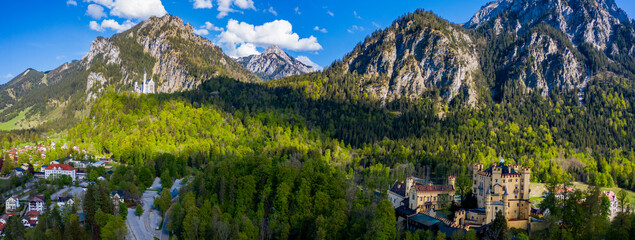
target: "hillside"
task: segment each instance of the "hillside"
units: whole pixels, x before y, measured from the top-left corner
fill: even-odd
[[[1,87],[1,103],[6,109],[0,115],[6,122],[25,109],[32,108],[26,115],[28,120],[36,121],[40,124],[48,122],[63,128],[68,123],[82,118],[92,103],[106,91],[123,93],[132,91],[135,82],[140,82],[145,72],[155,81],[157,93],[170,93],[193,89],[211,77],[225,76],[248,82],[260,81],[259,78],[234,61],[208,40],[194,34],[192,26],[184,24],[178,17],[167,15],[160,17],[152,17],[127,31],[115,35],[110,38],[98,37],[91,45],[90,51],[79,61],[67,63],[52,71],[43,73],[30,69]]]

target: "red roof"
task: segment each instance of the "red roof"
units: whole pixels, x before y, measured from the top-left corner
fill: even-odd
[[[32,211],[27,212],[26,216],[30,217],[30,218],[34,217],[38,217],[40,214],[40,212],[35,210],[30,210]]]
[[[54,168],[59,169],[65,170],[68,171],[74,171],[75,169],[71,166],[67,164],[51,164],[45,169],[48,170],[53,170]]]
[[[446,191],[453,191],[454,189],[455,188],[451,185],[430,185],[416,184],[416,190],[420,192],[424,192],[441,191],[441,192]]]

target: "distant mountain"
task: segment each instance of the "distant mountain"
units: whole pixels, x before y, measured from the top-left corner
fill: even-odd
[[[277,46],[273,44],[260,54],[248,56],[236,59],[237,62],[241,64],[264,80],[278,79],[294,75],[312,72],[316,71],[316,69],[301,62],[288,54]]]
[[[468,23],[460,25],[452,24],[430,12],[419,10],[401,17],[386,29],[375,32],[343,58],[343,71],[361,75],[360,87],[369,94],[385,102],[404,97],[413,98],[430,91],[437,91],[440,97],[449,103],[459,96],[462,101],[472,106],[493,100],[498,101],[507,96],[537,92],[545,96],[553,90],[570,91],[577,89],[582,92],[597,75],[623,76],[631,79],[635,78],[635,33],[633,21],[611,0],[500,0],[486,4]]]
[[[91,45],[89,52],[79,61],[67,63],[52,71],[44,73],[30,69],[0,87],[0,104],[5,110],[0,113],[0,118],[30,108],[30,116],[43,122],[63,118],[76,118],[91,105],[93,100],[97,98],[107,90],[118,92],[132,92],[135,82],[141,82],[145,72],[156,82],[156,93],[169,93],[192,89],[214,76],[224,76],[247,82],[259,82],[259,78],[224,54],[220,48],[214,45],[210,41],[195,34],[191,25],[185,25],[180,18],[170,15],[159,17],[152,17],[128,30],[108,38],[98,37]]]
[[[46,74],[30,68],[15,77],[7,83],[0,86],[0,101],[6,105],[13,105],[15,102],[20,100],[24,95],[30,91],[47,85]]]

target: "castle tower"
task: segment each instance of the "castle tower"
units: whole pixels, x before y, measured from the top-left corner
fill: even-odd
[[[448,176],[448,185],[451,185],[454,189],[455,187],[456,177],[454,176]]]
[[[496,216],[490,213],[494,212],[493,211],[493,208],[491,203],[492,201],[492,195],[490,190],[488,189],[486,194],[485,196],[485,200],[486,216],[485,223],[483,224],[487,224],[493,221],[493,216]]]
[[[508,216],[508,204],[509,206],[508,198],[508,193],[506,188],[502,196],[503,207],[502,209],[504,216]]]

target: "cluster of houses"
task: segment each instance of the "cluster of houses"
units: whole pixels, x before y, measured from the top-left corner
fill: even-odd
[[[487,228],[494,221],[497,212],[502,212],[506,219],[510,228],[530,230],[538,227],[531,217],[530,186],[531,169],[527,167],[520,167],[516,165],[505,165],[502,158],[500,164],[484,169],[482,164],[478,163],[471,164],[472,174],[472,191],[477,200],[478,207],[473,209],[461,209],[455,212],[453,222],[436,213],[441,202],[454,200],[455,190],[455,177],[449,176],[446,185],[434,185],[413,177],[408,177],[405,182],[396,181],[388,191],[388,196],[395,209],[398,222],[405,222],[407,229],[412,230],[420,229],[445,232],[446,236],[451,236],[457,231],[466,231],[472,228],[478,232]]]
[[[14,159],[12,160],[17,161],[18,157],[19,154],[28,153],[30,153],[34,151],[40,154],[41,158],[45,158],[47,152],[51,150],[49,149],[55,148],[56,142],[51,142],[51,145],[47,146],[41,143],[38,143],[34,145],[27,145],[20,147],[16,148],[12,148],[6,151],[6,155],[8,155],[9,159]]]
[[[88,167],[103,167],[109,170],[113,167],[109,164],[111,160],[109,159],[98,159],[100,160],[95,162],[83,161],[76,161],[70,157],[66,157],[68,158],[52,161],[50,165],[44,165],[40,166],[39,171],[34,171],[32,175],[36,178],[41,178],[46,179],[55,178],[64,175],[69,176],[73,182],[77,180],[83,180],[87,178],[85,169]],[[20,166],[13,169],[13,176],[23,176],[28,170],[29,164],[24,164]],[[61,164],[59,163],[64,162]]]
[[[620,209],[618,209],[618,201],[616,193],[612,191],[602,191],[602,194],[606,196],[609,200],[610,204],[609,209],[609,216],[611,219],[616,216]],[[567,194],[568,192],[572,192],[576,190],[575,188],[568,186],[569,187],[560,188],[555,190],[554,197],[559,200],[566,200],[567,198]],[[548,209],[543,212],[537,212],[541,215],[546,215],[550,214]]]
[[[44,196],[40,195],[34,195],[36,196],[31,196],[21,204],[20,199],[14,195],[5,200],[5,210],[6,214],[0,216],[0,233],[3,231],[9,218],[24,211],[24,214],[21,219],[24,226],[28,228],[33,228],[38,224],[39,218],[46,208],[46,200]],[[60,210],[73,205],[76,201],[73,196],[59,196],[51,202],[51,206],[56,205]],[[113,203],[117,207],[125,202],[125,197],[123,191],[112,191],[110,196]],[[22,209],[21,207],[25,207],[27,209]]]

